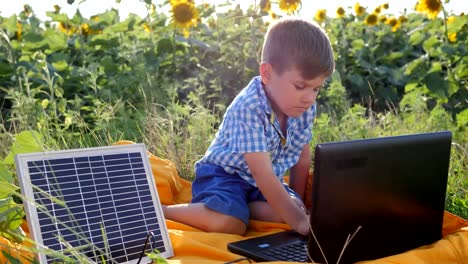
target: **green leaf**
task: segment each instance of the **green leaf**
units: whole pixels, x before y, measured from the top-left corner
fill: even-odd
[[[2,164],[0,164],[0,182],[5,183],[13,183],[13,177],[12,175],[6,166]]]
[[[443,79],[440,73],[440,72],[435,71],[437,72],[432,72],[425,76],[424,81],[426,85],[426,86],[429,90],[431,95],[437,98],[442,99],[446,99],[448,96],[448,86],[447,82]]]
[[[434,36],[424,41],[423,45],[423,49],[424,49],[426,53],[430,54],[432,49],[435,45],[440,44],[440,42],[438,38]]]
[[[0,23],[2,28],[4,27],[11,35],[15,32],[17,31],[17,17],[16,15],[12,15],[7,19],[1,23]]]
[[[2,188],[0,188],[0,199],[3,199],[9,197],[17,190],[18,190],[18,186],[15,185],[11,183],[7,182],[2,182],[4,181],[0,179],[0,183],[2,184]]]
[[[428,56],[422,56],[415,60],[414,60],[403,66],[404,72],[404,74],[409,81],[412,82],[419,82],[423,80],[429,70],[431,65],[429,63]]]
[[[42,146],[44,144],[42,135],[35,131],[24,131],[16,135],[15,140],[8,155],[4,158],[4,164],[14,164],[14,156],[17,154],[34,152],[38,152],[43,150]]]
[[[449,34],[453,32],[460,32],[463,28],[464,26],[468,24],[468,19],[466,15],[464,16],[454,16],[455,18],[453,22],[447,24]]]
[[[104,56],[100,62],[101,66],[103,66],[105,71],[107,74],[111,73],[113,74],[117,72],[118,70],[118,64],[116,64],[114,59],[110,56]]]
[[[24,49],[27,50],[35,50],[39,49],[43,47],[48,44],[47,43],[46,40],[45,40],[43,35],[33,32],[28,32],[23,35],[24,43]]]
[[[0,235],[12,240],[20,242],[24,237],[24,233],[21,229],[20,226],[23,220],[24,214],[22,207],[14,202],[12,197],[8,197],[0,200],[0,223],[2,227],[6,227],[0,230]]]
[[[383,60],[387,62],[387,63],[391,63],[393,61],[404,57],[405,54],[402,52],[393,52],[388,55],[384,57],[383,56]]]
[[[112,10],[102,13],[97,16],[98,17],[100,22],[99,24],[103,23],[107,25],[112,25],[114,22],[117,16],[117,11],[113,9]]]
[[[62,88],[59,86],[55,86],[54,89],[54,93],[57,98],[63,98],[64,92],[63,88]],[[59,103],[61,102],[60,100]],[[63,112],[62,110],[61,112]]]
[[[172,53],[174,48],[173,43],[173,41],[169,38],[163,38],[159,40],[157,46],[157,50],[159,54],[164,53]]]
[[[356,39],[352,41],[351,45],[353,48],[353,52],[355,52],[361,49],[365,46],[365,44],[364,40],[360,39]]]
[[[431,67],[428,73],[439,72],[443,71],[442,70],[442,63],[438,61],[434,61],[433,63],[432,61]]]
[[[77,25],[81,25],[82,24],[84,20],[83,17],[80,12],[78,8],[75,14],[71,20],[73,23],[73,24]]]
[[[405,93],[408,93],[412,91],[417,87],[418,87],[418,83],[409,83],[407,84],[406,84],[404,89]]]
[[[17,243],[21,243],[23,242],[26,235],[21,226],[19,226],[15,228],[10,228],[9,227],[8,232],[0,231],[0,236],[2,236],[6,238],[11,241],[13,241]]]
[[[408,76],[413,74],[414,71],[417,70],[424,61],[423,62],[423,57],[422,59],[421,57],[417,59],[412,61],[404,66],[405,67],[405,71],[404,74]]]
[[[449,45],[444,43],[441,47],[442,48],[440,48],[443,53],[450,55],[456,55],[457,51],[457,50],[453,45]]]
[[[394,69],[390,68],[389,73],[389,79],[390,83],[395,85],[400,86],[404,84],[404,76],[403,72],[399,69]]]
[[[375,70],[379,75],[386,76],[391,72],[391,69],[389,67],[385,66],[377,66],[379,67],[375,67],[374,71]]]
[[[4,61],[7,63],[1,62],[0,63],[0,76],[9,77],[11,77],[13,75],[14,71],[14,69],[11,63]]]
[[[116,23],[104,29],[104,33],[110,33],[127,32],[129,29],[129,21],[126,21],[122,22]]]
[[[69,17],[65,14],[61,14],[50,11],[47,11],[46,14],[46,16],[50,17],[52,20],[53,21],[59,22],[66,23],[70,21]]]
[[[456,122],[458,127],[463,128],[467,128],[468,126],[468,109],[465,109],[456,115]]]
[[[104,49],[107,48],[115,47],[119,45],[118,38],[116,37],[114,37],[109,34],[99,34],[97,35],[93,35],[90,39],[89,45],[94,46],[100,45],[103,46]]]
[[[351,87],[352,92],[356,92],[360,93],[360,96],[364,96],[369,95],[370,92],[369,87],[366,81],[361,75],[357,74],[352,74],[347,76],[346,75],[346,80],[347,80],[351,83]]]
[[[61,61],[52,62],[52,66],[56,69],[55,70],[59,71],[63,71],[67,69],[68,68],[68,64],[66,60],[59,60]]]
[[[467,61],[462,61],[455,67],[454,72],[455,76],[459,79],[463,80],[468,78],[468,66]]]
[[[58,109],[60,113],[65,113],[66,109],[66,100],[64,99],[57,101],[57,109]],[[61,93],[63,94],[63,89],[59,87],[56,88],[56,93],[60,92]]]
[[[455,78],[454,78],[453,74],[449,74],[447,77],[448,85],[448,92],[449,96],[451,96],[458,92],[458,91],[460,88],[459,84]]]
[[[58,32],[50,28],[45,31],[44,36],[49,48],[52,52],[55,52],[60,50],[64,50],[68,47],[67,44],[67,39],[68,39],[66,34],[62,32]]]
[[[420,32],[421,31],[417,31],[412,34],[411,35],[409,39],[409,43],[414,46],[418,46],[425,38],[425,34]]]

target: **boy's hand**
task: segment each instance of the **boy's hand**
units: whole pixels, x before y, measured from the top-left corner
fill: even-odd
[[[294,229],[299,233],[302,235],[308,235],[310,232],[310,228],[309,219],[306,214],[304,218],[304,219],[300,221],[298,226],[295,228]]]
[[[290,195],[291,198],[300,209],[305,213],[307,213],[307,210],[305,205],[302,200],[297,197],[294,195]]]
[[[244,157],[255,180],[258,187],[274,211],[288,224],[299,233],[306,235],[309,231],[308,219],[305,211],[295,202],[290,197],[283,185],[274,174],[273,171],[271,161],[268,153],[260,152],[258,153],[244,153]]]
[[[297,232],[303,235],[308,235],[310,231],[309,222],[309,218],[307,214],[306,208],[304,204],[300,199],[295,196],[291,196],[291,198],[294,202],[301,210],[303,214],[302,218],[299,222],[297,227],[293,227]]]

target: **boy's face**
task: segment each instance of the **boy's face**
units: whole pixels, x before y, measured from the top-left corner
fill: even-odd
[[[279,118],[290,117],[297,117],[302,114],[314,104],[318,95],[320,89],[328,77],[320,76],[310,80],[307,80],[303,78],[298,70],[294,69],[288,70],[280,74],[276,73],[270,64],[264,62],[260,67],[260,72],[262,81],[265,85],[265,90],[267,95],[271,102],[273,110]]]

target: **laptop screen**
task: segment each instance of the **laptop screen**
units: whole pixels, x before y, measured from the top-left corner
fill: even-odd
[[[430,133],[320,144],[316,146],[312,200],[311,225],[329,263],[336,263],[340,257],[340,263],[350,263],[355,261],[375,259],[404,252],[419,246],[429,244],[441,238],[441,232],[449,163],[451,140],[451,132]],[[310,253],[314,261],[325,262],[314,240],[310,239]],[[359,229],[341,256],[345,241]]]

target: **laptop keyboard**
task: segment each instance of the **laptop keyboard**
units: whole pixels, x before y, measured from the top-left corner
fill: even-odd
[[[306,253],[307,245],[307,241],[299,241],[296,243],[290,244],[282,246],[272,248],[262,252],[264,254],[279,260],[284,261],[305,262],[308,260],[307,251]]]

